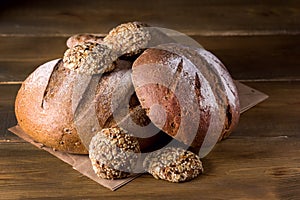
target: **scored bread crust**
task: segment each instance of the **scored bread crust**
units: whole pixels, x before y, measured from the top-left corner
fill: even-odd
[[[73,101],[73,97],[75,84],[77,84],[77,80],[80,75],[74,71],[64,67],[62,60],[56,60],[47,63],[39,67],[23,82],[21,87],[18,92],[15,103],[15,112],[19,126],[29,135],[35,140],[54,149],[66,152],[78,154],[88,154],[88,151],[82,143],[77,131],[74,121]],[[119,73],[123,69],[129,69],[131,66],[130,62],[126,61],[119,61],[116,63]],[[101,122],[106,118],[99,115],[98,118],[101,126],[102,126]],[[105,75],[105,77],[113,76],[114,73]],[[101,102],[105,102],[105,99],[97,99]],[[96,91],[95,97],[100,96],[96,93],[102,91]],[[106,113],[106,111],[98,111],[98,113]],[[107,104],[107,109],[110,109],[110,104]]]
[[[218,132],[211,131],[205,145],[214,145],[213,140],[220,140],[228,136],[237,124],[239,117],[239,104],[237,91],[232,79],[223,64],[214,56],[205,50],[195,49],[177,44],[165,44],[152,49],[148,49],[136,59],[133,65],[133,73],[132,77],[137,96],[139,99],[143,108],[147,110],[147,114],[153,123],[174,138],[190,146],[190,150],[198,153],[212,125],[214,129],[215,125],[220,127]],[[166,115],[153,111],[153,105],[159,104],[165,110]],[[213,125],[211,123],[217,115],[222,124]],[[211,103],[215,101],[218,109]],[[161,85],[162,80],[165,84]],[[195,66],[200,69],[194,69]],[[205,85],[205,79],[208,84]]]
[[[19,126],[29,135],[35,140],[45,145],[54,149],[70,153],[81,154],[88,154],[88,151],[82,143],[74,123],[74,111],[72,110],[73,98],[75,83],[77,85],[78,73],[64,67],[62,60],[56,60],[47,63],[37,68],[23,83],[17,95],[15,103],[15,112]],[[100,79],[94,96],[95,100],[96,117],[101,128],[115,127],[120,125],[128,130],[133,132],[136,130],[140,132],[137,136],[140,144],[141,150],[149,149],[161,138],[166,139],[163,133],[158,130],[156,135],[144,136],[140,134],[144,134],[139,127],[147,126],[150,122],[145,112],[141,107],[134,91],[130,100],[132,105],[127,111],[126,115],[118,118],[118,125],[113,114],[111,105],[113,92],[119,96],[124,98],[117,99],[117,104],[121,105],[127,95],[131,95],[130,92],[133,88],[131,81],[131,62],[119,59],[116,63],[116,69],[112,72],[104,74]],[[129,79],[122,80],[125,73],[129,73]],[[119,84],[123,84],[123,88],[117,88]],[[133,131],[134,124],[136,128]]]
[[[225,116],[226,114],[224,125],[220,136],[219,141],[223,139],[227,138],[237,125],[239,120],[240,112],[240,105],[239,101],[238,92],[234,82],[231,76],[222,62],[214,55],[208,51],[202,48],[199,48],[177,44],[170,44],[164,45],[161,48],[177,53],[181,56],[191,61],[200,71],[203,75],[209,82],[214,91],[216,96],[219,96],[222,102],[218,102],[220,106],[222,103],[226,106],[225,109]],[[220,110],[224,109],[221,105]]]
[[[72,97],[73,85],[76,73],[68,69],[64,68],[61,60],[55,60],[45,64],[36,69],[23,83],[16,97],[15,108],[16,117],[19,125],[23,130],[35,140],[45,145],[57,150],[79,154],[86,154],[88,153],[81,141],[74,126],[72,108]]]

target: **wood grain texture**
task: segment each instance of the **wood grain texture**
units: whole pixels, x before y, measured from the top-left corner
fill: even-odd
[[[16,120],[14,110],[14,105],[15,97],[19,88],[20,88],[20,85],[0,85],[0,121],[1,119],[0,125],[0,143],[2,142],[1,141],[20,140],[19,138],[12,134],[7,130],[7,128],[15,125],[16,124]]]
[[[222,60],[235,79],[246,80],[286,79],[300,80],[300,59],[293,59],[300,57],[300,36],[248,36],[216,37],[207,37],[193,36],[193,38],[207,49],[215,54],[218,58]],[[63,54],[67,47],[65,46],[66,37],[0,37],[0,82],[19,81],[23,81],[35,68],[43,63],[63,56]]]
[[[300,185],[300,161],[299,157],[300,149],[300,142],[299,138],[241,138],[239,139],[229,139],[217,145],[215,148],[203,161],[205,173],[192,181],[180,184],[172,183],[155,179],[149,175],[144,175],[115,192],[111,192],[83,176],[61,161],[46,153],[26,143],[2,143],[0,146],[1,157],[0,162],[0,192],[2,199],[97,199],[101,198],[110,199],[122,198],[123,199],[184,199],[198,199],[202,197],[206,199],[281,199],[284,197],[294,198],[299,197]]]
[[[64,52],[67,48],[65,42],[67,38],[59,37],[0,37],[0,41],[1,45],[0,50],[1,54],[0,57],[0,61],[7,62],[25,62],[39,60],[54,59],[60,57],[62,57]]]
[[[259,36],[251,37],[206,37],[202,39],[201,37],[195,37],[195,39],[207,49],[213,52],[216,56],[222,60],[235,79],[244,80],[254,80],[258,79],[260,80],[281,79],[290,80],[295,79],[299,80],[300,76],[300,60],[295,58],[300,57],[300,36]]]
[[[267,94],[269,98],[254,108],[246,112],[241,115],[240,122],[238,128],[232,133],[231,137],[286,137],[295,137],[300,138],[299,130],[300,130],[300,81],[292,82],[248,82],[246,84]]]
[[[287,0],[283,1],[277,0],[270,1],[262,0],[248,1],[204,0],[200,1],[196,0],[137,1],[120,1],[116,0],[108,1],[98,1],[88,0],[84,1],[76,0],[68,0],[62,1],[58,0],[46,1],[31,0],[25,1],[16,0],[12,1],[5,0],[1,7],[0,22],[1,29],[0,34],[5,35],[10,34],[19,35],[67,35],[82,32],[91,32],[106,33],[109,29],[122,22],[133,21],[142,21],[150,24],[154,26],[164,27],[177,30],[184,33],[194,35],[223,35],[290,34],[299,34],[300,29],[300,12],[299,1],[293,0]]]
[[[15,85],[0,85],[0,92],[1,96],[0,101],[0,111],[6,111],[14,109],[14,103],[15,97],[20,86],[19,84]]]

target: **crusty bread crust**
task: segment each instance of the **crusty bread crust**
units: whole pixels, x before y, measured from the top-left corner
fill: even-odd
[[[237,91],[233,81],[223,64],[217,58],[207,51],[203,49],[189,48],[175,44],[165,44],[156,48],[148,49],[140,56],[136,60],[133,65],[133,72],[132,77],[135,90],[143,108],[147,110],[147,114],[153,123],[169,135],[191,147],[194,152],[199,152],[201,146],[206,145],[205,149],[215,144],[216,141],[227,137],[237,124],[239,117],[239,103]],[[153,109],[158,103],[165,111],[165,115],[159,111]],[[204,140],[209,141],[204,144]]]
[[[72,107],[74,90],[74,86],[79,75],[75,72],[64,67],[61,60],[55,60],[38,67],[23,83],[17,95],[15,105],[15,111],[19,126],[29,135],[35,140],[54,149],[70,153],[81,154],[88,154],[88,151],[82,143],[74,123],[74,112]],[[150,149],[162,138],[166,138],[163,133],[156,129],[155,135],[149,135],[149,131],[143,128],[150,124],[150,120],[141,106],[135,94],[131,80],[131,62],[122,60],[116,62],[116,69],[112,72],[105,74],[100,78],[95,94],[95,102],[96,117],[101,128],[106,128],[120,126],[131,132],[137,136],[142,151]],[[122,109],[125,111],[125,115],[119,116],[114,116],[112,102],[116,100],[115,104],[120,106],[115,110]],[[126,111],[127,105],[124,105],[124,99],[129,95],[131,106]],[[125,74],[130,78],[123,79]],[[114,94],[118,98],[113,99]],[[155,146],[159,146],[161,143]]]
[[[79,154],[84,154],[88,153],[86,149],[81,142],[73,123],[72,102],[73,81],[76,75],[77,74],[63,67],[61,60],[55,60],[45,64],[36,69],[23,83],[17,95],[15,105],[15,112],[19,126],[29,135],[35,140],[45,145],[61,151]]]

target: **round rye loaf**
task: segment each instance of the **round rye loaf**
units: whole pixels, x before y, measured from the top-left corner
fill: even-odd
[[[148,49],[136,59],[133,65],[133,71],[132,76],[133,82],[137,96],[150,119],[153,123],[167,134],[189,146],[195,152],[199,152],[201,147],[210,148],[219,140],[226,138],[238,123],[239,115],[240,114],[238,94],[234,83],[230,75],[222,63],[212,54],[204,49],[189,47],[178,44],[165,44],[157,47]]]

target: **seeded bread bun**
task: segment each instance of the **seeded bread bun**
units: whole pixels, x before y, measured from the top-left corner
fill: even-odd
[[[132,56],[138,54],[147,48],[155,46],[161,44],[175,42],[173,39],[160,30],[154,27],[150,27],[149,25],[139,22],[128,22],[130,23],[125,23],[113,28],[103,40],[103,43],[109,47],[117,52],[119,56],[123,55]]]
[[[178,44],[165,44],[154,48],[148,49],[136,59],[133,65],[133,72],[132,76],[133,82],[137,96],[150,119],[154,124],[166,133],[178,140],[191,147],[194,152],[198,152],[203,144],[206,149],[212,147],[217,141],[227,137],[237,124],[239,117],[239,103],[237,91],[232,79],[223,64],[213,55],[204,49],[188,47]],[[207,134],[209,137],[205,138]]]
[[[102,43],[103,39],[103,37],[102,35],[92,34],[75,34],[77,35],[73,35],[67,39],[66,43],[67,47],[71,49],[72,48],[78,45],[81,45],[85,43]]]
[[[189,151],[187,151],[181,148],[169,147],[148,154],[143,163],[143,166],[146,170],[148,172],[155,177],[153,178],[166,180],[172,182],[182,182],[190,180],[194,178],[203,173],[203,167],[199,157],[195,154]]]
[[[99,177],[107,179],[116,179],[128,177],[135,168],[137,164],[138,160],[140,156],[140,149],[138,141],[136,138],[123,129],[119,128],[104,128],[93,137],[89,146],[89,156],[91,160],[93,168],[95,172]]]

